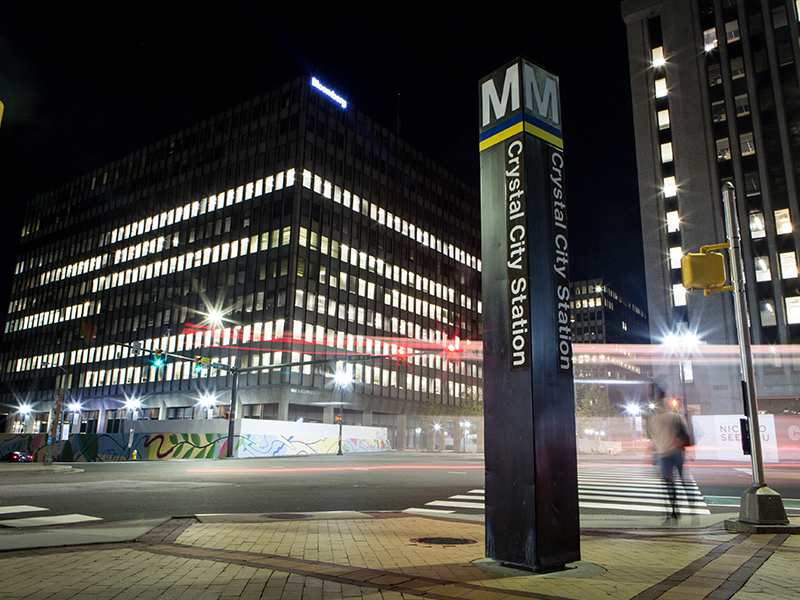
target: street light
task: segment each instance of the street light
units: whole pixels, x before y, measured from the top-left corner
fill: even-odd
[[[686,391],[687,369],[688,358],[693,350],[700,342],[700,338],[693,332],[685,330],[680,333],[671,332],[663,339],[663,345],[671,351],[672,355],[678,358],[678,371],[684,411],[684,416],[688,421],[689,417],[688,408],[688,400]]]
[[[338,436],[338,448],[337,455],[341,456],[343,454],[342,447],[343,410],[343,397],[345,392],[345,388],[351,383],[352,377],[344,366],[342,369],[337,371],[334,377],[335,384],[340,392],[340,400],[338,420],[339,429]]]
[[[198,405],[206,412],[205,416],[208,420],[213,418],[212,412],[216,403],[215,397],[208,393],[203,393],[198,400]]]
[[[126,410],[126,421],[127,419],[127,413],[130,413],[130,419],[131,423],[129,433],[129,438],[127,446],[129,454],[133,444],[135,421],[135,412],[141,408],[141,400],[134,397],[126,399],[124,406]]]
[[[32,410],[32,406],[26,403],[20,405],[18,409],[18,413],[22,418],[22,432],[26,434],[25,430],[28,424],[28,420]]]

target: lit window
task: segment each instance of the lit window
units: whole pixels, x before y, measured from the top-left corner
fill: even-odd
[[[761,212],[754,211],[750,213],[749,220],[751,235],[751,239],[763,238],[766,236],[765,225],[763,215]]]
[[[800,323],[800,297],[790,297],[785,299],[786,313],[787,324],[795,324]]]
[[[718,63],[713,63],[708,66],[708,73],[709,85],[712,86],[720,85],[722,82],[722,77],[721,68]]]
[[[667,86],[666,79],[662,78],[655,81],[655,94],[656,98],[661,98],[667,96]]]
[[[678,211],[671,211],[666,214],[667,224],[667,230],[669,233],[678,232],[680,229],[680,223]]]
[[[777,322],[774,307],[771,302],[762,300],[759,304],[760,304],[760,312],[761,322],[762,326],[773,326],[777,324]]]
[[[795,252],[786,252],[779,254],[781,269],[781,274],[783,279],[798,278],[798,267]]]
[[[747,94],[743,94],[735,97],[734,101],[735,103],[737,116],[742,116],[750,114],[750,110],[749,101]]]
[[[665,110],[658,111],[657,116],[658,125],[660,130],[667,129],[670,125],[670,121],[669,110],[665,109]]]
[[[676,269],[681,268],[681,259],[683,255],[681,247],[673,247],[669,249],[670,266],[672,269]]]
[[[677,187],[675,177],[671,176],[664,179],[664,193],[665,197],[673,197],[677,195]]]
[[[718,42],[715,28],[711,28],[706,30],[705,30],[703,34],[704,46],[705,51],[708,52],[718,47]]]
[[[668,143],[661,144],[660,149],[661,147],[661,155],[662,163],[668,163],[673,161],[673,151],[671,142],[666,142]]]
[[[731,71],[732,79],[736,79],[741,78],[745,76],[744,63],[742,57],[736,57],[731,60]]]
[[[665,60],[663,51],[663,47],[659,47],[652,50],[652,55],[653,67],[661,67],[665,65]]]
[[[763,281],[771,281],[771,272],[768,259],[764,257],[756,257],[755,264],[756,280],[760,282]]]
[[[740,40],[740,32],[738,20],[734,20],[725,24],[727,42],[729,43],[734,42]]]
[[[741,153],[743,157],[744,156],[750,155],[755,153],[754,139],[752,131],[741,135],[740,136]]]
[[[727,117],[725,105],[724,101],[719,101],[712,104],[712,117],[714,122],[722,122],[726,121]]]
[[[673,302],[674,306],[686,306],[686,290],[682,284],[673,284]]]
[[[718,161],[722,162],[723,161],[730,160],[731,158],[730,142],[728,138],[724,138],[716,141],[717,155]]]
[[[792,224],[789,209],[781,209],[775,211],[776,230],[778,235],[790,233],[792,232]]]

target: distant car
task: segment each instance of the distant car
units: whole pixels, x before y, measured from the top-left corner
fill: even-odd
[[[33,460],[32,455],[22,452],[14,451],[10,453],[5,455],[0,459],[4,462],[32,462]]]

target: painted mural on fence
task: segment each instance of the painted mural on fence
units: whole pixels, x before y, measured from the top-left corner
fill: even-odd
[[[129,447],[129,434],[72,434],[67,441],[58,442],[54,448],[54,459],[61,462],[105,462],[131,459],[135,450],[138,459],[158,460],[167,459],[207,459],[225,456],[227,448],[227,436],[220,434],[135,434]],[[291,436],[245,434],[234,437],[234,454],[237,458],[326,454],[335,454],[338,450],[338,438],[324,437],[318,438]],[[43,462],[46,450],[46,434],[0,434],[0,457],[15,450],[33,454],[36,462]],[[386,440],[346,438],[342,440],[343,453],[387,451],[392,449]]]

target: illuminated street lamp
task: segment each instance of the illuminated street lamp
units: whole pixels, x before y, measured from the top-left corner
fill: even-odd
[[[434,450],[435,452],[438,444],[438,434],[441,429],[441,425],[439,423],[435,423],[434,426]]]
[[[68,436],[71,431],[72,427],[71,426],[75,423],[82,408],[81,402],[73,401],[67,405],[68,412],[72,413],[72,418],[67,421],[66,430],[62,432],[61,439],[68,439]],[[76,430],[76,432],[79,432],[79,426]]]
[[[21,404],[18,409],[18,413],[22,420],[22,429],[23,433],[26,433],[26,429],[28,425],[29,418],[32,411],[31,405],[27,404]]]
[[[213,410],[216,404],[216,400],[215,397],[207,393],[203,393],[198,400],[198,404],[205,413],[205,418],[209,419],[213,419]]]
[[[688,359],[691,352],[700,342],[700,338],[693,332],[686,330],[680,333],[670,332],[664,339],[662,343],[678,360],[678,371],[684,411],[684,415],[688,423],[688,400],[686,391],[687,369],[687,365],[690,364]]]

